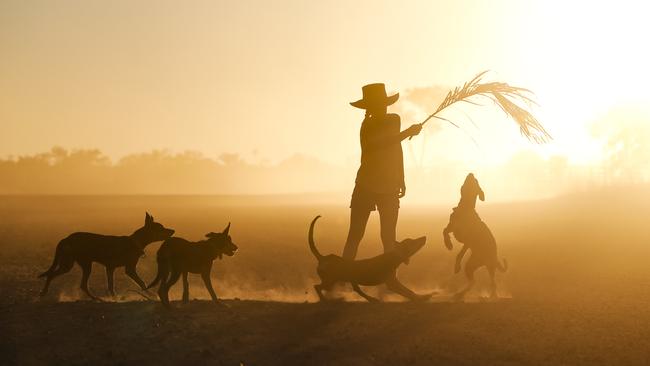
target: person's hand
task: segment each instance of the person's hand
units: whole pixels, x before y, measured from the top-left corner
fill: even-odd
[[[406,190],[406,188],[407,187],[403,186],[399,188],[398,193],[398,198],[403,198],[405,196]]]
[[[422,125],[420,124],[413,124],[407,129],[408,133],[408,135],[412,137],[417,135],[421,132],[422,128]]]

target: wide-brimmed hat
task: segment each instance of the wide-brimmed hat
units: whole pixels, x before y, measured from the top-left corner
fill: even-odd
[[[353,106],[357,108],[366,109],[370,106],[377,105],[388,106],[396,102],[399,97],[399,93],[389,96],[388,97],[383,83],[372,83],[374,84],[369,84],[362,87],[363,98],[354,102],[349,103]]]

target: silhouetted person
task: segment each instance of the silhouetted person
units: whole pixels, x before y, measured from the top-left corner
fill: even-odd
[[[370,213],[375,210],[379,210],[381,230],[381,237],[385,252],[393,250],[396,240],[396,229],[399,207],[399,198],[404,197],[406,190],[404,179],[403,155],[401,141],[420,132],[422,127],[418,124],[413,125],[404,131],[400,131],[401,124],[399,114],[387,114],[387,107],[398,100],[399,94],[387,96],[384,83],[368,84],[362,88],[363,98],[349,104],[366,111],[360,130],[361,156],[361,164],[357,174],[355,187],[352,196],[350,206],[351,210],[349,231],[342,257],[348,259],[355,259],[359,244],[363,236]]]

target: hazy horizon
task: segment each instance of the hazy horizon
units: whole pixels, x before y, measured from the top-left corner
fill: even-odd
[[[302,195],[312,201],[348,203],[356,173],[356,166],[330,164],[315,157],[297,154],[276,163],[250,161],[236,154],[223,154],[215,158],[196,152],[174,153],[167,151],[154,151],[131,154],[117,160],[111,159],[98,150],[68,150],[58,147],[39,154],[0,160],[0,194],[113,195],[205,195],[231,196]],[[454,204],[459,196],[459,188],[468,172],[473,172],[480,180],[485,190],[488,203],[546,198],[587,190],[592,191],[606,187],[648,182],[649,170],[640,163],[623,165],[614,170],[615,160],[596,166],[572,163],[560,156],[546,158],[532,152],[522,151],[503,164],[472,168],[467,164],[449,159],[437,161],[435,165],[406,167],[407,194],[403,201],[408,205],[445,203]]]

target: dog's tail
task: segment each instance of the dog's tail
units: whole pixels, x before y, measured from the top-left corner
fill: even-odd
[[[156,260],[157,258],[157,274],[154,280],[145,288],[146,290],[150,289],[155,286],[162,280],[163,280],[164,274],[165,271],[163,270],[164,262],[162,258],[162,257],[164,250],[163,246],[165,245],[164,241],[157,253]]]
[[[318,260],[319,260],[323,257],[316,247],[313,237],[313,233],[315,224],[317,220],[322,216],[318,215],[312,221],[310,225],[308,237],[309,245],[311,251]]]
[[[504,258],[502,258],[503,265],[497,259],[496,261],[497,265],[497,269],[501,272],[506,272],[508,268],[508,263],[506,259]]]
[[[49,275],[58,267],[61,255],[62,249],[62,245],[65,239],[64,239],[59,242],[55,251],[55,255],[52,263],[48,270],[38,275],[38,278],[42,278],[47,276]]]

